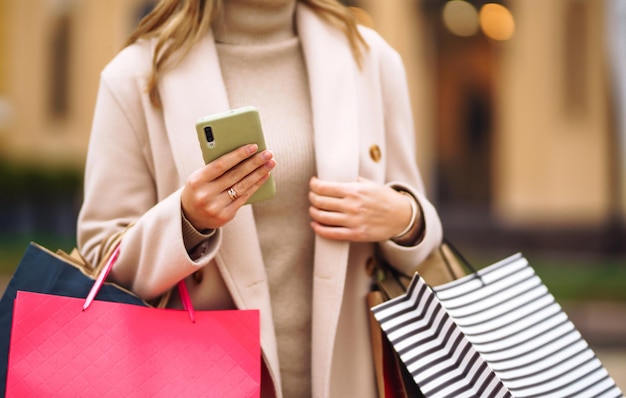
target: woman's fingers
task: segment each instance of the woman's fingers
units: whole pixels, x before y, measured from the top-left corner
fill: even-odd
[[[341,198],[345,197],[348,192],[349,194],[349,189],[346,188],[353,184],[351,183],[344,183],[329,181],[322,181],[315,177],[311,178],[309,185],[311,190],[311,191],[321,196],[328,197]]]
[[[310,180],[310,186],[309,199],[311,203],[315,208],[328,211],[337,212],[347,212],[351,209],[346,208],[348,203],[345,199],[358,194],[358,187],[352,183],[342,183],[327,181],[322,181],[315,177]]]
[[[207,164],[203,169],[205,170],[206,174],[205,178],[209,181],[215,180],[223,175],[243,161],[255,154],[258,148],[257,144],[249,144],[238,148],[226,154]]]
[[[259,153],[255,153],[258,147],[254,144],[244,146],[224,155],[191,174],[186,183],[181,194],[181,206],[186,217],[197,229],[218,228],[231,220],[236,213],[267,179],[271,170],[275,167],[276,163],[271,152],[266,150]]]
[[[203,169],[204,173],[200,178],[211,185],[210,189],[215,196],[220,195],[215,202],[221,207],[233,204],[241,206],[251,197],[262,184],[258,184],[260,179],[266,180],[269,176],[270,171],[275,167],[276,163],[271,152],[267,150],[254,154],[257,147],[254,143],[237,149],[221,157],[206,165]]]
[[[349,227],[350,221],[345,213],[323,210],[318,207],[314,205],[310,207],[309,212],[311,218],[321,224],[328,226],[342,226]]]
[[[260,165],[242,178],[237,180],[233,178],[236,182],[228,188],[226,190],[226,195],[231,203],[229,204],[240,206],[246,203],[249,198],[266,182],[269,177],[271,170],[275,167],[276,163],[275,160],[271,158]],[[245,168],[234,173],[235,176],[239,176],[238,172],[245,173],[251,168],[246,166]]]
[[[311,204],[317,209],[336,212],[341,211],[344,203],[343,198],[334,197],[328,196],[324,196],[317,192],[310,191],[308,196]]]
[[[311,226],[318,235],[331,239],[342,240],[363,240],[367,238],[367,227],[360,222],[369,210],[364,206],[361,187],[358,183],[342,183],[327,181],[322,181],[314,177],[310,182],[309,200],[311,204],[309,211],[312,221]]]
[[[309,211],[312,221],[311,225],[317,235],[331,239],[367,242],[383,241],[393,236],[403,229],[409,221],[411,209],[407,199],[389,186],[361,178],[356,182],[343,183],[339,182],[323,181],[313,177],[310,182],[310,188],[309,199],[311,204]]]
[[[345,227],[333,227],[324,225],[314,221],[311,223],[311,227],[317,235],[329,239],[334,240],[355,241],[359,241],[356,237],[355,239],[355,234],[353,230]],[[361,239],[360,241],[365,241],[365,239]]]
[[[255,155],[231,168],[218,179],[224,190],[234,187],[239,197],[241,196],[257,183],[259,179],[269,174],[275,165],[272,153],[266,150]]]

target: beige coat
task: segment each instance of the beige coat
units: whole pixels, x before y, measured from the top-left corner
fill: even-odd
[[[267,370],[275,385],[281,386],[267,280],[257,238],[251,206],[244,206],[233,221],[216,232],[200,258],[192,260],[185,250],[181,231],[180,191],[188,175],[203,164],[194,126],[196,118],[229,109],[213,39],[209,33],[178,66],[163,74],[159,84],[164,111],[152,108],[144,88],[151,61],[152,43],[144,42],[125,48],[103,71],[94,119],[86,169],[84,205],[79,216],[78,239],[82,252],[90,259],[95,260],[101,241],[135,222],[123,237],[120,259],[114,270],[114,278],[147,299],[154,298],[173,287],[178,280],[188,277],[193,304],[198,309],[241,308],[260,309],[262,351]],[[297,7],[297,25],[303,48],[310,83],[315,140],[316,164],[319,178],[338,181],[354,181],[360,176],[382,183],[400,185],[411,191],[419,200],[425,219],[426,231],[424,239],[415,247],[402,247],[390,241],[380,243],[379,247],[390,262],[405,270],[420,262],[441,240],[441,225],[435,210],[425,197],[414,153],[414,133],[404,69],[400,57],[375,32],[364,28],[362,32],[370,47],[360,71],[355,63],[343,33],[320,20],[307,6]],[[317,237],[315,241],[313,308],[312,376],[314,397],[374,397],[376,393],[371,359],[365,297],[370,282],[364,266],[374,250],[374,245],[332,241]],[[203,271],[201,279],[188,276],[199,270]],[[381,159],[371,155],[380,150]]]

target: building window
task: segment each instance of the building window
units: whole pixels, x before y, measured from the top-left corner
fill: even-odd
[[[49,46],[51,63],[49,70],[51,75],[49,80],[50,84],[49,93],[49,111],[52,117],[57,118],[61,118],[66,117],[69,112],[70,80],[70,53],[71,31],[71,19],[69,13],[63,13],[56,17],[50,37],[51,45]]]
[[[563,92],[564,107],[566,112],[570,115],[583,115],[587,109],[588,59],[589,55],[588,48],[588,43],[589,29],[588,22],[589,8],[587,2],[578,0],[570,1],[565,3],[563,42],[564,55]]]

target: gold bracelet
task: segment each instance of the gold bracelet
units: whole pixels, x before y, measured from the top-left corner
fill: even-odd
[[[411,218],[409,223],[405,229],[404,229],[398,234],[392,237],[391,239],[394,240],[400,239],[404,237],[409,233],[414,226],[417,220],[418,210],[416,201],[414,197],[409,193],[405,191],[396,191],[399,193],[407,197],[409,201],[411,208]]]

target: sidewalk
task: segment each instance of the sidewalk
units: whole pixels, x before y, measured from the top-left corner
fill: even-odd
[[[626,303],[600,302],[593,303],[567,303],[561,304],[564,310],[580,332],[583,337],[589,344],[621,390],[626,394]],[[10,277],[0,276],[0,293],[3,293],[8,282]]]

